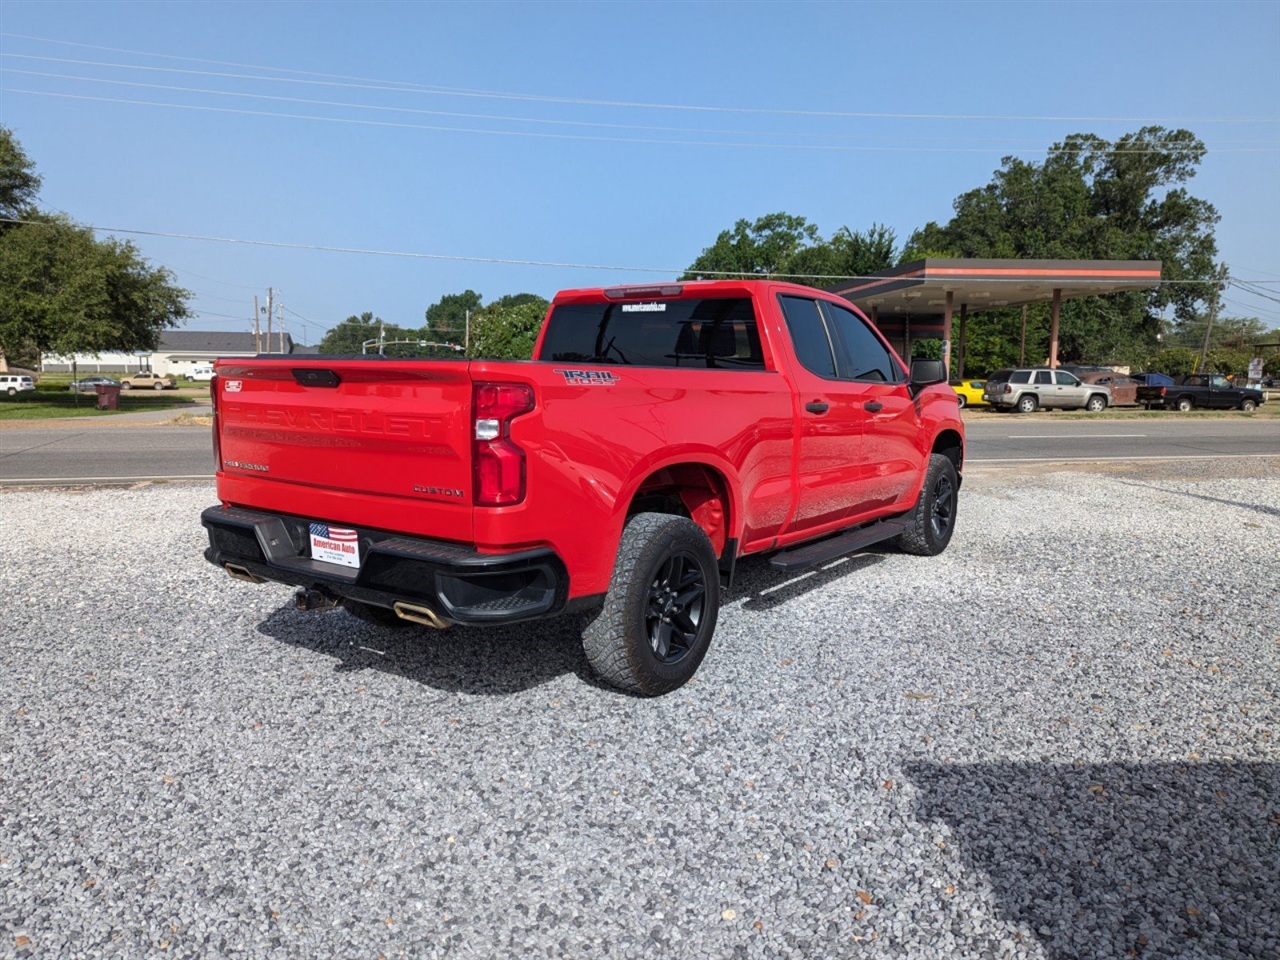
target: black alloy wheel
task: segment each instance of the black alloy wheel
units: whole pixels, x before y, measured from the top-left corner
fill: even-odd
[[[662,663],[673,664],[684,658],[696,644],[699,626],[703,619],[707,597],[706,583],[698,559],[683,549],[671,555],[664,564],[649,589],[649,601],[645,616],[645,627],[654,656]]]
[[[955,516],[957,494],[951,473],[939,472],[932,491],[930,524],[933,536],[936,541],[943,542],[949,540]]]

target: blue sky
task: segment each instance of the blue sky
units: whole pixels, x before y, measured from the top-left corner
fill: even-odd
[[[1049,144],[1074,131],[1117,136],[1150,121],[1192,129],[1211,149],[1190,189],[1218,206],[1220,256],[1245,280],[1280,280],[1280,3],[526,3],[374,4],[26,3],[0,1],[0,122],[14,130],[44,178],[41,202],[94,226],[305,245],[680,270],[733,221],[780,210],[810,218],[824,233],[886,222],[902,240],[926,220],[947,220],[956,195],[985,183],[1006,153],[1039,160]],[[334,321],[368,309],[397,324],[420,325],[425,307],[445,293],[473,288],[490,300],[502,294],[653,279],[662,274],[385,257],[144,237],[134,242],[196,294],[192,329],[249,329],[253,294],[282,290],[289,331],[313,343]],[[1232,288],[1229,309],[1280,326],[1280,304]],[[899,116],[807,116],[801,111]]]

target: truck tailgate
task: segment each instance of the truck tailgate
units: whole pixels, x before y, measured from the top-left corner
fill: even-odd
[[[307,516],[359,526],[386,526],[392,518],[398,530],[457,540],[469,540],[472,528],[471,423],[472,387],[468,362],[283,357],[279,360],[225,361],[217,363],[217,417],[220,452],[219,489],[221,499]]]

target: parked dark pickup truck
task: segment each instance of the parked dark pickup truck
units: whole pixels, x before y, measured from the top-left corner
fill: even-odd
[[[1176,386],[1140,386],[1137,392],[1137,402],[1148,408],[1168,408],[1186,412],[1194,408],[1215,409],[1236,409],[1251,411],[1264,402],[1264,394],[1258,389],[1233,387],[1226,377],[1209,374],[1184,376]]]

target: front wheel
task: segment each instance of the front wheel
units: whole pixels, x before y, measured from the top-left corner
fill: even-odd
[[[1032,413],[1036,411],[1038,404],[1037,398],[1033,395],[1029,394],[1019,398],[1016,404],[1016,410],[1020,413]]]
[[[1101,412],[1106,409],[1107,405],[1106,399],[1100,395],[1093,395],[1088,400],[1086,406],[1086,411],[1094,413]]]
[[[164,383],[155,383],[153,389],[159,391],[164,389]]]
[[[912,526],[893,540],[903,552],[921,556],[936,556],[945,550],[954,532],[959,484],[958,475],[950,458],[940,454],[934,454],[930,458],[921,494],[912,517]]]
[[[646,696],[658,696],[679,688],[693,676],[708,651],[719,609],[719,569],[713,548],[702,528],[683,516],[644,512],[629,519],[623,532],[610,586],[603,609],[583,634],[584,651],[594,671],[610,685]]]
[[[1239,409],[1244,412],[1251,412],[1255,410],[1257,405],[1255,401],[1251,399],[1244,399],[1240,404]]]
[[[1190,412],[1193,408],[1193,404],[1191,398],[1183,397],[1176,402],[1176,409],[1180,412]]]

